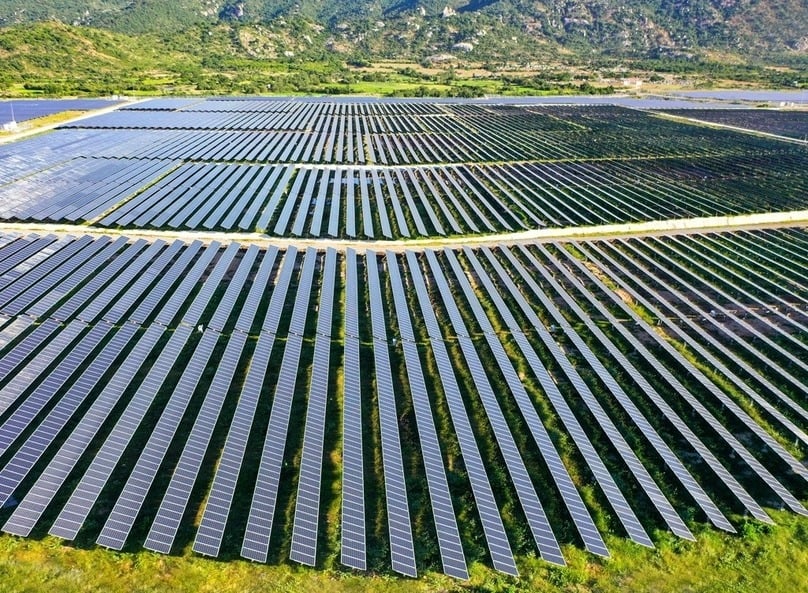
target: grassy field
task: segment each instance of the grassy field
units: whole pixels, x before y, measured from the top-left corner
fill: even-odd
[[[480,565],[471,566],[471,581],[459,582],[437,574],[427,574],[417,581],[382,575],[369,576],[337,570],[314,570],[292,565],[267,566],[241,561],[222,562],[189,555],[165,556],[148,552],[118,553],[100,549],[78,549],[53,538],[34,540],[0,536],[0,593],[54,591],[67,593],[80,591],[183,592],[297,592],[430,591],[533,592],[540,593],[648,591],[656,593],[713,592],[756,593],[770,591],[797,593],[808,591],[808,519],[781,512],[772,513],[778,526],[770,528],[754,523],[743,524],[739,537],[706,530],[698,534],[697,543],[688,543],[663,533],[656,533],[657,549],[644,549],[621,538],[609,538],[607,542],[613,553],[612,559],[600,560],[574,547],[565,548],[568,568],[555,568],[536,558],[520,558],[520,579],[501,576]]]

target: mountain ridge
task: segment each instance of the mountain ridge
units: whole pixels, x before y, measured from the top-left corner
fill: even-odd
[[[808,4],[802,0],[513,0],[173,0],[170,4],[160,0],[41,0],[34,5],[24,0],[0,0],[0,26],[54,20],[67,24],[89,26],[132,35],[151,33],[167,35],[193,27],[226,24],[234,29],[304,23],[318,34],[304,33],[330,51],[384,55],[387,46],[405,57],[420,59],[432,53],[447,51],[494,53],[487,35],[518,44],[583,54],[642,56],[677,55],[719,50],[735,54],[808,54]]]

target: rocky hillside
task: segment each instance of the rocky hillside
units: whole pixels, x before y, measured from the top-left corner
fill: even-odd
[[[517,48],[532,52],[556,47],[562,51],[638,56],[685,55],[710,50],[740,54],[808,54],[808,4],[803,0],[259,0],[51,0],[0,0],[0,26],[47,20],[102,28],[128,34],[155,33],[166,35],[195,26],[226,24],[257,47],[270,45],[273,34],[296,33],[306,44],[319,45],[329,51],[420,58],[443,52],[475,52],[480,59],[497,58]]]

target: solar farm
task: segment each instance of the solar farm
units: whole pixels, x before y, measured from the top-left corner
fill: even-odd
[[[0,527],[7,535],[56,538],[118,550],[138,550],[404,575],[436,571],[464,581],[474,563],[517,576],[520,559],[531,555],[562,567],[570,545],[609,558],[612,536],[652,548],[661,536],[693,541],[703,525],[734,534],[750,521],[770,525],[772,508],[808,516],[808,387],[808,232],[801,224],[808,209],[808,147],[802,142],[689,123],[654,111],[615,105],[359,100],[230,98],[226,99],[157,99],[133,104],[0,148]],[[761,228],[687,228],[690,219],[724,220],[774,212],[784,221]],[[622,233],[576,239],[576,229],[602,227]],[[629,231],[634,223],[658,223],[660,230],[643,234]]]

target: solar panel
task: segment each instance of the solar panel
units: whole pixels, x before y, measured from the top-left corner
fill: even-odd
[[[356,213],[355,190],[355,182],[354,171],[349,168],[346,172],[346,180],[345,178],[346,192],[345,214],[346,224],[346,235],[350,237],[356,237]]]
[[[119,419],[112,431],[92,461],[81,480],[57,518],[50,532],[65,539],[74,539],[76,535],[120,459],[132,436],[138,427],[179,356],[180,352],[194,330],[189,327],[181,326],[174,330],[159,357]],[[105,546],[109,543],[105,540],[98,542]]]
[[[100,396],[84,417],[78,428],[73,432],[44,471],[21,504],[14,516],[15,521],[23,519],[30,512],[36,512],[36,518],[40,516],[46,506],[51,500],[85,449],[116,401],[117,397],[110,403],[107,398]],[[162,332],[162,328],[151,328],[151,334],[158,334],[151,341],[148,336],[149,332],[142,339],[108,384],[105,394],[115,393],[118,397],[158,339]],[[132,364],[139,353],[138,347],[146,350],[136,365]],[[26,527],[30,531],[36,519]],[[83,518],[75,527],[76,532],[80,526]],[[121,381],[125,384],[120,388]]]
[[[269,194],[280,176],[283,168],[269,165],[261,165],[259,173],[251,184],[244,192],[238,203],[234,206],[221,223],[224,228],[233,229],[237,219],[239,219],[238,228],[242,230],[249,230],[253,228],[252,223],[258,214],[259,210],[265,203]]]
[[[673,324],[667,319],[660,321],[668,325],[674,325],[673,331],[680,335],[697,352],[735,385],[753,401],[764,409],[782,425],[787,428],[801,441],[805,443],[808,435],[775,407],[753,389],[742,379],[727,367],[709,350],[679,327]],[[716,350],[737,364],[747,373],[776,394],[780,393],[781,401],[790,400],[764,377],[729,350],[724,343],[703,330],[685,314],[674,307],[664,299],[657,299],[661,306],[665,307],[686,326],[697,331],[698,335]],[[791,465],[791,457],[755,422],[707,378],[699,373],[697,377],[713,396],[727,406],[746,424],[762,438],[785,460]],[[666,288],[673,294],[681,294],[674,288],[653,275],[652,279],[661,286]],[[620,265],[600,250],[598,252],[608,259],[616,268]],[[634,281],[644,285],[640,279],[634,276]],[[708,314],[704,320],[712,318]]]
[[[654,338],[656,342],[682,366],[729,410],[754,433],[795,472],[808,479],[808,470],[753,420],[731,399],[722,392],[676,350],[664,340]],[[769,474],[735,437],[725,429],[719,421],[715,419],[698,399],[694,397],[683,387],[677,391],[681,397],[713,427],[760,476]],[[625,283],[621,281],[620,285],[653,314],[658,316],[663,324],[676,335],[688,341],[690,337],[685,333],[681,332],[677,325],[665,317],[645,299]],[[790,502],[790,507],[798,512],[802,505],[794,501],[790,493],[779,490],[778,494],[785,501]],[[670,372],[660,366],[659,370],[668,383],[675,387],[680,384]],[[593,262],[612,277],[613,273],[596,258],[590,255]],[[777,490],[777,480],[763,479]],[[657,335],[652,328],[645,328],[647,333],[653,336]],[[601,254],[608,261],[617,267],[616,263],[605,254]]]
[[[188,294],[194,285],[194,278],[198,279],[205,268],[212,260],[218,250],[216,245],[210,245],[200,254],[203,244],[199,241],[195,241],[183,249],[176,261],[166,272],[159,274],[157,285],[143,298],[138,300],[137,308],[126,317],[130,322],[140,325],[144,325],[154,311],[158,311],[157,322],[164,326],[170,323],[174,318],[187,299]],[[124,313],[123,307],[129,307],[129,299],[125,296],[113,306],[106,316],[111,320],[115,320]],[[152,266],[140,276],[149,277],[156,267]],[[184,272],[195,258],[199,258],[188,274]],[[157,304],[166,299],[167,294],[170,298],[158,309]],[[176,283],[181,280],[180,285]]]
[[[180,216],[188,204],[189,200],[198,195],[207,195],[214,189],[216,180],[226,171],[226,166],[218,163],[199,163],[194,166],[193,179],[178,186],[177,191],[169,194],[171,199],[167,200],[165,195],[161,196],[152,207],[146,210],[133,221],[136,226],[150,226],[158,228],[166,226],[177,228],[182,222],[187,214]]]
[[[49,235],[44,237],[39,237],[28,243],[21,245],[21,248],[12,255],[5,256],[0,262],[0,276],[5,274],[30,258],[35,256],[49,245],[57,240],[54,235]],[[7,278],[3,285],[9,283],[11,279]]]
[[[78,252],[92,242],[92,238],[85,236],[77,240],[70,241],[55,253],[49,254],[51,250],[55,251],[53,244],[40,251],[39,255],[45,256],[43,261],[31,269],[20,271],[20,265],[14,270],[20,272],[17,277],[0,291],[0,306],[5,310],[5,305],[44,277],[58,275],[53,271],[66,261],[79,258],[75,257]]]
[[[497,220],[506,230],[511,231],[512,228],[497,210],[491,206],[473,186],[464,179],[462,185],[456,178],[456,174],[459,175],[459,170],[455,167],[447,167],[442,170],[446,175],[446,177],[472,211],[483,223],[488,231],[493,232],[497,229],[477,204],[483,204],[494,215]],[[466,191],[467,187],[474,192],[477,199],[473,199]],[[499,202],[502,209],[506,211],[509,209]],[[438,176],[439,181],[443,182],[443,176]]]
[[[221,187],[222,199],[212,212],[199,211],[189,221],[189,226],[196,226],[207,215],[202,225],[205,229],[213,229],[218,225],[228,228],[232,228],[236,218],[244,213],[248,204],[254,200],[254,190],[262,183],[270,168],[259,166],[239,166],[239,178],[233,187]],[[226,220],[222,220],[228,212]]]
[[[194,184],[195,176],[203,169],[197,164],[192,163],[188,164],[181,164],[172,170],[155,184],[141,192],[117,208],[97,223],[103,226],[117,225],[124,226],[132,224],[135,220],[154,209],[168,196],[173,196],[173,192],[186,186]]]
[[[12,533],[26,535],[30,532],[127,385],[129,378],[133,376],[162,334],[162,329],[158,327],[149,329],[109,383],[111,388],[103,392],[90,408],[78,428],[68,439],[17,508],[4,529]],[[9,496],[27,474],[52,440],[53,440],[108,370],[114,368],[113,363],[137,331],[137,326],[127,323],[117,331],[101,352],[96,355],[82,374],[46,417],[3,470],[4,496]],[[181,256],[169,272],[179,269],[182,273],[189,261]],[[126,300],[130,293],[141,294],[143,287],[136,283],[120,300]],[[141,307],[155,306],[157,301],[147,299],[142,302]],[[164,294],[163,280],[151,291]],[[194,254],[196,250],[189,248],[184,254]]]
[[[327,249],[325,259],[325,267],[318,307],[319,311],[315,341],[312,372],[305,423],[303,447],[300,468],[292,536],[290,559],[311,566],[316,564],[317,535],[319,519],[320,489],[328,391],[333,301],[336,271],[336,250]]]
[[[186,245],[178,239],[161,252],[159,256],[146,268],[138,271],[137,278],[129,289],[114,299],[112,306],[103,316],[104,321],[116,324],[122,320],[126,312],[136,303],[143,303],[144,298],[148,299],[151,294],[144,294],[149,286],[158,278],[163,278],[165,274],[171,274],[171,268],[166,272],[166,268],[182,250]],[[196,251],[192,247],[188,247],[184,254],[180,256],[179,261],[183,261]],[[150,312],[156,304],[150,300]]]
[[[224,333],[225,327],[243,287],[252,271],[253,264],[259,253],[260,249],[255,245],[250,245],[237,264],[237,269],[228,283],[226,291],[215,311],[208,322],[207,327],[220,333]],[[252,319],[245,318],[244,323],[252,324]],[[234,254],[239,249],[235,248]]]
[[[345,316],[343,400],[343,461],[341,540],[341,564],[361,570],[366,570],[366,547],[364,497],[363,450],[362,441],[362,414],[360,364],[358,275],[356,251],[348,248],[346,255]]]
[[[482,310],[481,306],[451,251],[447,249],[443,252],[453,270],[480,326],[497,363],[522,414],[526,418],[529,429],[582,539],[587,551],[608,557],[608,550],[546,430],[522,384],[500,341],[496,338],[493,328]],[[514,484],[526,478],[522,484],[530,484],[530,480],[509,430],[505,431],[507,424],[498,424],[505,420],[480,360],[459,315],[456,304],[452,302],[447,307],[472,375],[494,429],[495,438],[503,436],[506,450],[513,447],[513,451],[503,452],[507,465],[509,458],[515,472]],[[523,504],[537,545],[543,545],[548,536],[552,537],[552,529],[533,488],[522,486],[522,492],[517,484],[517,494],[524,495]],[[444,299],[452,298],[446,281],[442,276],[436,280]],[[439,265],[433,252],[428,252],[427,256],[434,272]]]
[[[5,290],[10,288],[9,286],[20,280],[21,277],[37,273],[36,269],[47,264],[51,258],[56,257],[57,261],[63,258],[62,252],[71,250],[71,246],[77,239],[72,235],[67,235],[45,245],[36,252],[29,255],[25,258],[18,261],[11,267],[6,270],[0,277],[0,288]],[[0,265],[5,268],[8,264],[8,260],[0,260]],[[12,257],[11,259],[17,259],[17,257]],[[20,256],[18,252],[15,256]]]
[[[27,310],[27,314],[33,317],[42,317],[78,286],[105,264],[123,248],[127,246],[129,240],[125,237],[121,237],[109,244],[74,271],[73,273],[62,280],[39,297]],[[140,248],[136,246],[135,251]]]
[[[701,250],[706,248],[709,253],[715,253],[714,260],[716,266],[735,279],[731,284],[734,289],[745,297],[765,307],[769,304],[760,297],[764,296],[779,305],[769,309],[771,314],[802,332],[808,333],[808,326],[798,320],[802,315],[797,302],[793,303],[786,298],[808,304],[808,299],[799,294],[802,287],[798,279],[804,282],[808,277],[795,270],[791,278],[779,272],[774,265],[763,268],[760,262],[755,262],[749,258],[733,242],[725,246],[715,241],[706,235],[700,235],[701,241],[675,237],[671,238],[671,242],[680,245],[690,253],[696,254],[702,258],[709,257]],[[803,343],[786,331],[784,336],[799,347],[804,347]],[[743,285],[754,287],[755,291],[761,292],[758,296],[743,288]],[[742,271],[737,271],[728,265],[722,264],[720,260],[725,260]],[[762,260],[772,264],[771,259],[763,255]],[[705,266],[701,265],[700,269],[709,274]],[[766,288],[774,286],[774,290]]]
[[[305,256],[285,349],[276,386],[254,492],[241,551],[243,557],[260,562],[266,562],[285,449],[293,396],[299,372],[298,368],[317,256],[317,249],[308,248]]]
[[[579,449],[605,495],[632,540],[643,545],[653,547],[653,543],[573,412],[516,320],[496,288],[492,279],[485,271],[472,251],[465,247],[465,253],[500,314],[510,329],[512,335],[566,429]],[[650,498],[664,516],[666,511],[674,511],[667,499],[611,421],[575,370],[560,350],[533,310],[498,263],[493,261],[494,266],[499,276],[499,282],[507,288],[555,358],[566,372],[571,371],[570,378],[574,385],[583,387],[579,394],[606,434]],[[529,399],[520,403],[523,415],[531,426],[541,422]],[[680,519],[672,527],[675,533],[690,534]],[[487,256],[492,259],[489,251],[485,250]]]
[[[62,397],[0,472],[0,507],[7,501],[70,419],[96,386],[101,378],[113,365],[116,359],[138,330],[132,325],[125,325],[117,331],[105,345],[91,360],[81,375]],[[27,536],[41,516],[60,482],[53,474],[44,474],[21,501],[3,528],[6,532],[18,535]],[[52,489],[45,496],[42,491],[44,485],[52,485]]]
[[[110,282],[115,280],[130,263],[148,244],[145,240],[138,240],[116,256],[114,260],[103,267],[98,273],[85,283],[64,302],[51,316],[59,320],[67,320],[72,317],[101,290]]]
[[[94,241],[85,249],[62,265],[58,269],[47,274],[36,283],[31,282],[28,287],[3,306],[2,310],[10,315],[17,315],[25,311],[31,304],[50,292],[52,288],[71,275],[90,258],[94,256],[111,242],[108,238],[104,237]]]
[[[153,482],[200,380],[210,360],[221,334],[212,328],[205,331],[197,344],[155,426],[111,512],[97,540],[98,545],[121,550],[140,510],[149,488]],[[239,248],[238,244],[232,243],[221,256],[182,320],[195,327],[229,268]],[[222,300],[218,303],[214,318],[220,316],[226,320],[232,310],[240,285],[235,277]],[[170,341],[165,350],[179,353],[184,344],[173,345]],[[237,272],[235,276],[243,282],[246,276]]]
[[[387,238],[392,238],[392,231],[388,214],[387,207],[385,203],[380,181],[378,171],[375,169],[371,169],[371,178],[373,185],[374,193],[376,200],[376,207],[375,211],[379,217],[381,225],[382,235]],[[406,226],[403,226],[404,230],[406,231]]]
[[[230,337],[184,448],[165,493],[144,545],[145,548],[164,553],[169,553],[211,438],[223,404],[238,366],[242,351],[247,341],[246,333],[234,332]],[[249,257],[245,255],[234,278],[229,284],[224,298],[216,312],[232,309],[236,297],[241,290],[251,269],[255,256]],[[239,322],[251,326],[260,298],[246,302],[239,315]],[[251,246],[247,253],[259,251],[255,246]],[[266,284],[259,284],[255,292],[260,292]],[[218,331],[210,324],[211,329]]]
[[[44,378],[24,399],[21,403],[0,427],[0,456],[5,452],[47,404],[61,389],[69,378],[86,360],[92,351],[111,330],[111,326],[101,325],[92,327],[88,333],[74,345],[69,344],[69,335],[76,336],[87,328],[82,322],[74,321],[41,353],[45,356],[50,347],[52,351],[57,347],[63,347],[62,352],[70,351],[45,377],[42,373],[35,379]],[[21,390],[17,389],[13,380],[0,390],[0,409],[5,411],[22,392],[34,382],[30,381]],[[74,327],[75,331],[68,331]],[[65,339],[60,339],[65,334]]]
[[[62,327],[60,323],[52,319],[46,319],[32,331],[19,341],[13,343],[10,349],[6,349],[0,361],[0,380],[5,379],[14,371],[55,332]],[[6,332],[11,328],[5,328],[2,333]]]
[[[321,175],[325,176],[328,172],[324,170],[311,169],[306,186],[300,200],[296,200],[298,204],[297,214],[294,221],[291,233],[300,237],[303,233],[305,225],[309,217],[310,209],[310,205],[314,197],[315,187],[317,186],[318,176]]]
[[[569,335],[590,366],[604,383],[612,394],[627,410],[632,420],[654,447],[666,464],[705,513],[712,523],[721,529],[734,532],[733,526],[688,471],[681,461],[640,412],[631,402],[628,396],[614,378],[575,332],[571,331]],[[534,293],[538,295],[541,291],[524,268],[518,263],[508,251],[502,251],[514,267],[530,286]],[[681,520],[676,513],[665,515],[666,521],[671,526],[675,523],[681,524]],[[539,263],[531,258],[532,267],[541,270]],[[562,317],[559,312],[555,317],[561,323]]]
[[[3,314],[2,319],[3,324],[0,333],[0,350],[4,348],[21,334],[34,323],[34,319],[27,316],[15,318],[9,322],[9,318]]]
[[[455,210],[459,214],[466,226],[466,232],[480,233],[480,230],[460,201],[452,192],[444,179],[440,168],[435,167],[427,169],[437,181],[442,191],[440,195],[445,196],[453,206]],[[493,231],[493,229],[488,221],[484,219],[488,230]],[[434,190],[434,186],[430,185],[436,197],[439,193]]]
[[[256,228],[260,231],[266,231],[271,220],[283,195],[287,188],[288,184],[292,177],[298,170],[292,166],[278,167],[282,172],[282,176],[275,187],[275,190],[263,211],[261,213],[256,224]]]
[[[312,216],[312,220],[310,230],[310,234],[316,237],[321,236],[321,231],[328,193],[328,189],[331,173],[330,169],[322,169],[319,183],[318,192],[316,199]]]
[[[293,211],[298,204],[300,195],[304,180],[308,177],[313,177],[315,172],[308,169],[296,168],[294,181],[286,197],[285,202],[274,228],[273,232],[277,235],[283,235],[286,231]]]
[[[391,368],[389,349],[377,260],[375,252],[370,251],[366,253],[366,267],[371,313],[377,398],[381,437],[383,467],[390,542],[391,563],[394,571],[413,577],[417,576],[406,486],[405,482],[393,378]]]
[[[404,196],[410,212],[413,217],[418,233],[424,236],[429,236],[429,231],[427,230],[411,192],[408,184],[401,169],[395,169],[395,174]],[[435,230],[436,233],[441,235],[446,234],[431,205],[426,198],[419,186],[416,190],[419,196],[419,200]],[[410,173],[409,178],[414,184],[414,179]]]
[[[88,323],[94,322],[109,305],[113,303],[128,284],[136,279],[151,262],[154,258],[165,246],[164,241],[158,240],[153,243],[139,255],[123,270],[118,273],[107,286],[81,309],[77,311],[78,317]]]
[[[451,418],[470,483],[493,565],[495,569],[508,574],[517,575],[518,572],[487,473],[460,391],[446,346],[421,272],[414,252],[406,251],[409,272],[415,288],[422,314],[422,318],[429,334],[432,351],[438,369],[437,378],[442,385]]]
[[[130,440],[161,388],[195,328],[197,319],[192,319],[186,314],[185,320],[191,324],[176,326],[158,357],[88,468],[52,527],[51,534],[67,539],[74,539],[106,482],[114,469]],[[120,370],[127,368],[128,374],[117,373],[96,401],[103,401],[105,406],[122,395],[146,358],[144,350],[151,351],[164,331],[159,324],[149,327],[136,348],[137,356],[127,358]],[[218,250],[219,244],[214,241],[198,260],[171,297],[172,301],[184,302]],[[158,315],[158,322],[165,312],[164,308]],[[87,414],[82,421],[89,420]]]
[[[421,180],[426,186],[428,192],[432,199],[437,203],[441,213],[448,223],[454,233],[462,235],[463,231],[453,213],[448,207],[443,199],[442,194],[436,189],[427,173],[429,169],[426,168],[422,169],[407,169],[407,172],[411,179],[413,186],[418,194],[425,209],[427,204],[431,205],[427,194],[421,186]],[[437,220],[437,214],[434,219]]]
[[[685,279],[687,272],[680,266],[681,273],[677,274],[677,281],[691,296],[684,295],[681,291],[671,291],[682,303],[688,305],[707,319],[709,323],[732,339],[753,356],[764,363],[763,368],[775,371],[798,389],[804,389],[806,385],[781,365],[763,353],[759,344],[765,344],[778,355],[791,363],[789,366],[800,368],[804,371],[808,371],[808,365],[797,356],[762,333],[753,326]],[[756,366],[749,365],[723,347],[722,351],[728,353],[733,361],[768,388],[774,395],[795,413],[808,421],[808,411],[765,378]],[[768,325],[770,332],[785,336],[804,350],[804,344],[786,332],[782,332],[765,317],[758,314],[747,303],[741,304],[712,283],[707,285],[710,293],[720,296],[735,310],[744,310],[746,315],[756,318],[760,324]],[[756,339],[753,343],[744,335],[740,334],[729,326],[714,319],[707,308],[696,303],[693,296],[698,297],[709,306],[731,320]],[[654,253],[655,257],[667,262],[672,266],[677,266],[676,262],[654,246],[653,241],[647,241],[643,243]],[[644,260],[648,257],[629,243],[622,243]]]
[[[393,293],[401,340],[416,419],[418,432],[422,450],[434,520],[436,527],[444,572],[451,576],[462,579],[469,579],[461,540],[444,467],[444,462],[419,355],[416,340],[407,306],[405,290],[394,253],[387,251],[387,265]]]
[[[532,220],[533,228],[546,226],[545,221],[535,213],[534,209],[538,209],[537,205],[531,200],[511,187],[510,190],[505,188],[503,183],[496,181],[492,172],[492,167],[483,165],[476,165],[471,169],[476,172],[486,181],[496,189],[496,193],[505,197],[509,203],[516,206],[528,217]],[[525,203],[525,201],[529,202],[533,208],[529,208]],[[518,193],[521,197],[517,198]],[[522,198],[526,199],[523,202]]]
[[[195,552],[211,556],[218,556],[249,436],[264,381],[289,285],[295,266],[297,251],[293,246],[287,250],[282,269],[272,293],[263,324],[234,414],[200,524],[193,546]],[[257,291],[261,285],[253,285]]]
[[[39,236],[32,234],[24,238],[18,236],[13,234],[7,234],[3,233],[0,239],[0,258],[4,259],[16,253],[18,250],[23,248]]]
[[[328,228],[328,236],[335,237],[339,234],[340,211],[340,204],[342,189],[342,170],[338,168],[333,171],[334,176],[333,180]]]
[[[693,432],[679,415],[674,411],[641,373],[628,360],[595,324],[590,324],[590,330],[641,388],[646,395],[672,424],[684,437],[754,517],[767,522],[771,521],[768,516],[737,481],[720,463],[699,438]],[[616,318],[598,301],[562,266],[555,262],[558,269],[597,309],[606,318],[617,322]],[[634,347],[638,354],[645,356],[649,361],[654,357],[643,344],[619,323],[614,326],[620,334]],[[669,373],[662,373],[677,393],[686,400],[690,397],[685,387]],[[586,315],[568,294],[559,292],[571,311],[575,312],[580,317]],[[636,415],[639,411],[631,412]],[[543,247],[541,252],[546,253]]]

